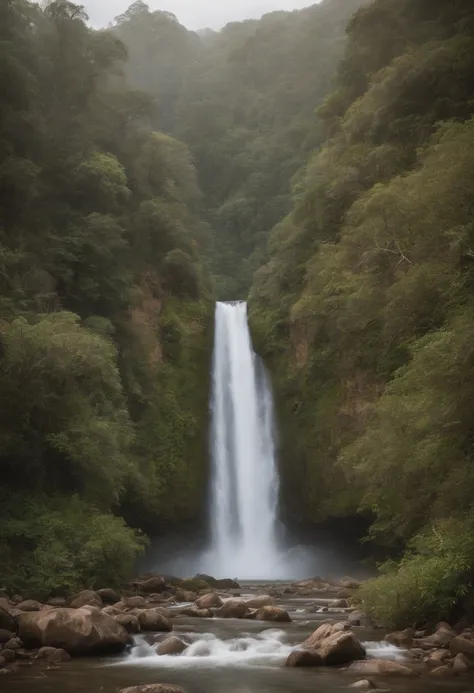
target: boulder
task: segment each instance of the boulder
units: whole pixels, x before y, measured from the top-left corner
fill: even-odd
[[[323,659],[317,650],[296,650],[291,652],[286,661],[286,667],[310,667],[321,666],[324,664]]]
[[[227,578],[221,579],[217,579],[211,576],[204,574],[197,574],[193,579],[200,582],[204,582],[213,587],[220,589],[238,589],[240,586],[236,580],[231,579]]]
[[[182,653],[187,647],[185,643],[177,637],[173,636],[167,638],[156,646],[156,653],[159,655],[178,655]]]
[[[10,630],[0,629],[0,645],[4,644],[10,640],[13,636],[13,634]]]
[[[125,599],[125,603],[126,607],[133,608],[145,608],[149,606],[148,600],[141,596],[134,596]],[[118,605],[122,603],[115,604],[116,609],[120,607]]]
[[[159,576],[153,576],[139,583],[139,588],[141,592],[148,593],[158,593],[163,592],[166,588],[166,583],[163,577]]]
[[[7,663],[7,661],[3,655],[1,653],[0,656],[0,671],[3,671],[3,667],[5,667]]]
[[[119,693],[186,693],[184,689],[178,686],[170,684],[145,684],[126,688],[119,691]]]
[[[336,599],[330,602],[329,607],[332,609],[345,609],[349,606],[346,598],[343,599]]]
[[[453,668],[446,665],[443,665],[429,671],[429,675],[438,677],[443,678],[450,678],[456,675]]]
[[[179,589],[174,596],[175,601],[180,602],[194,602],[197,598],[197,593],[187,590],[183,590]]]
[[[23,642],[17,637],[13,637],[5,643],[4,647],[7,649],[13,650],[17,650],[22,648],[23,646]]]
[[[212,618],[214,614],[210,609],[197,609],[194,605],[193,607],[185,608],[180,611],[180,615],[197,618]]]
[[[123,651],[130,641],[130,637],[126,630],[111,617],[101,612],[85,608],[63,608],[47,611],[26,613],[20,617],[19,634],[21,639],[27,647],[40,647],[47,646],[65,649],[69,654],[78,655],[107,654]]]
[[[414,635],[413,629],[406,629],[401,631],[397,631],[386,635],[384,639],[385,641],[398,647],[408,648],[412,647]]]
[[[67,601],[65,597],[61,597],[57,596],[59,597],[52,597],[45,603],[49,606],[57,608],[58,607],[62,607],[66,606]]]
[[[249,608],[245,602],[245,601],[238,599],[229,599],[218,609],[215,615],[219,618],[234,618],[241,619],[246,617],[250,612]]]
[[[448,650],[444,649],[437,649],[439,650],[432,651],[427,659],[425,659],[425,663],[432,668],[437,668],[445,662],[450,659],[450,654]]]
[[[418,640],[417,645],[423,648],[431,648],[448,647],[453,639],[456,637],[456,633],[450,626],[446,627],[441,627],[437,630],[431,635]]]
[[[288,613],[283,609],[279,607],[273,606],[264,606],[257,610],[254,616],[255,620],[267,621],[274,622],[291,622],[291,619]]]
[[[139,633],[141,629],[139,620],[137,616],[133,614],[119,614],[113,616],[114,620],[124,628],[129,633]]]
[[[275,598],[269,595],[259,595],[250,599],[245,602],[250,609],[259,609],[266,606],[273,606],[275,603]]]
[[[464,635],[460,635],[453,638],[450,643],[449,648],[452,655],[455,656],[458,654],[464,654],[468,659],[474,660],[474,641]]]
[[[217,593],[213,592],[204,595],[198,598],[195,602],[195,606],[199,609],[209,609],[213,607],[218,608],[222,606],[223,602]]]
[[[372,624],[371,620],[363,611],[356,610],[349,614],[348,620],[348,624],[352,627],[353,626],[357,626],[370,627]]]
[[[365,659],[366,655],[365,649],[352,632],[336,632],[324,639],[318,647],[318,651],[322,658],[325,665],[330,666],[346,664],[347,663]]]
[[[9,648],[4,648],[1,653],[3,658],[4,658],[7,663],[10,663],[14,661],[16,657],[16,653],[15,650],[7,649]]]
[[[16,607],[22,611],[29,612],[39,611],[42,609],[43,605],[39,602],[35,600],[25,600],[18,604]]]
[[[120,597],[116,591],[110,588],[98,589],[97,593],[100,598],[104,604],[114,604],[120,601]]]
[[[10,612],[0,606],[0,629],[15,633],[18,631],[18,625],[15,619]]]
[[[112,605],[110,605],[103,608],[102,611],[104,613],[111,616],[123,615],[123,612],[119,609]]]
[[[96,591],[89,590],[85,590],[72,597],[70,604],[69,603],[70,608],[81,608],[85,606],[94,606],[102,609],[103,604],[102,600]]]
[[[155,609],[150,609],[137,612],[138,620],[141,630],[145,631],[164,632],[168,632],[172,630],[172,624],[165,616]]]
[[[51,647],[42,647],[37,653],[35,659],[40,660],[44,660],[50,662],[55,662],[66,661],[70,659],[70,655],[64,649]]]
[[[352,674],[367,676],[379,675],[386,676],[398,675],[399,676],[416,676],[419,674],[410,668],[394,661],[375,659],[370,659],[366,660],[353,662],[348,668],[347,671]]]
[[[473,662],[467,658],[463,653],[458,653],[454,659],[453,664],[453,668],[454,672],[459,674],[464,673],[470,670],[473,666]]]
[[[345,632],[349,630],[348,626],[343,621],[335,624],[331,623],[323,623],[303,642],[302,647],[306,649],[311,649],[318,648],[322,641],[335,633]]]
[[[370,690],[375,689],[377,688],[375,683],[367,679],[363,679],[350,684],[349,688],[355,688],[359,690]]]

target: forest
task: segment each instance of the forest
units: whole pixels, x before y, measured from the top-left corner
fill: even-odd
[[[474,10],[471,0],[327,0],[301,11],[275,11],[257,20],[230,23],[220,31],[189,32],[172,13],[154,10],[137,0],[104,31],[91,28],[83,8],[66,0],[53,0],[41,6],[22,0],[5,0],[0,9],[0,588],[40,594],[123,583],[154,531],[188,522],[205,523],[209,381],[214,301],[248,298],[253,339],[272,376],[280,429],[281,503],[285,517],[316,526],[327,518],[363,516],[371,526],[369,537],[390,556],[378,576],[360,588],[367,610],[387,626],[399,627],[474,610],[474,447],[474,347],[471,336],[474,329]]]

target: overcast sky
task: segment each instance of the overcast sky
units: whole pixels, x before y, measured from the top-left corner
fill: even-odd
[[[212,28],[220,28],[228,22],[242,20],[248,18],[257,18],[270,11],[299,9],[314,4],[320,0],[148,0],[147,4],[153,9],[160,9],[169,11],[176,15],[181,23],[191,29]],[[77,2],[84,5],[93,25],[97,27],[105,26],[116,16],[124,11],[131,4],[133,0],[82,0]]]

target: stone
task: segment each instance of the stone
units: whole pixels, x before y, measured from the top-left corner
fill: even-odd
[[[15,650],[22,649],[23,645],[22,641],[17,637],[13,637],[5,643],[4,647],[8,649]]]
[[[170,684],[145,684],[126,688],[119,691],[119,693],[186,693],[184,689],[178,686]]]
[[[10,630],[1,629],[0,632],[0,644],[4,644],[10,640],[13,636],[13,634]]]
[[[375,683],[367,679],[363,679],[350,684],[349,688],[355,688],[359,690],[369,690],[376,689],[376,687]]]
[[[159,643],[155,650],[158,655],[178,655],[182,653],[187,647],[185,643],[177,637],[172,636]]]
[[[107,606],[102,609],[102,613],[104,613],[111,616],[123,615],[123,612],[119,609],[114,606],[115,605],[110,605],[108,606]]]
[[[172,624],[165,616],[155,609],[147,609],[149,610],[140,611],[137,615],[141,630],[146,631],[167,632],[172,630]]]
[[[470,670],[473,666],[473,662],[467,658],[464,654],[460,653],[454,658],[453,665],[453,669],[455,673],[459,674],[464,673]]]
[[[413,646],[414,630],[412,629],[406,629],[401,631],[397,631],[386,635],[385,637],[385,641],[398,647],[409,648]]]
[[[16,653],[15,650],[4,648],[2,651],[2,655],[6,662],[10,663],[14,661],[16,657]]]
[[[198,597],[196,593],[188,590],[184,590],[178,589],[174,595],[174,599],[178,602],[195,602]]]
[[[105,588],[97,590],[98,597],[99,596],[104,604],[114,604],[120,601],[120,597],[116,591],[110,588]]]
[[[274,622],[290,622],[292,620],[287,612],[283,609],[279,607],[273,606],[265,606],[257,610],[257,611],[254,615],[255,620],[267,621]]]
[[[339,579],[339,584],[342,588],[349,589],[355,589],[361,586],[361,582],[353,578],[349,577],[345,577],[340,580]]]
[[[417,641],[417,644],[421,647],[425,648],[436,647],[448,647],[453,639],[456,637],[456,633],[452,628],[448,626],[449,628],[441,627],[437,630],[431,635],[423,638]]]
[[[303,642],[302,647],[308,649],[313,649],[318,647],[324,639],[336,633],[347,631],[349,630],[348,626],[344,623],[340,622],[335,624],[331,623],[323,623]]]
[[[448,650],[444,649],[439,649],[430,653],[429,657],[424,661],[428,666],[432,668],[436,668],[443,664],[445,661],[450,659],[450,654]]]
[[[81,608],[85,606],[94,606],[102,609],[103,604],[102,600],[96,591],[88,590],[84,590],[72,597],[69,606],[76,609]]]
[[[134,596],[125,599],[125,605],[130,608],[145,608],[149,606],[148,600],[141,596]],[[116,608],[120,608],[118,606],[119,603],[115,605]]]
[[[18,631],[18,625],[15,619],[10,612],[0,606],[0,629],[15,633]]]
[[[26,613],[21,616],[19,626],[19,634],[21,639],[27,647],[40,647],[47,646],[65,649],[71,655],[86,655],[115,653],[123,651],[130,641],[130,637],[126,630],[111,617],[98,611],[84,607],[82,608],[60,608],[48,611]]]
[[[240,586],[236,580],[231,579],[227,578],[221,579],[217,579],[211,576],[204,574],[197,574],[193,579],[201,582],[205,582],[211,586],[220,589],[238,589]]]
[[[7,663],[6,659],[4,658],[2,654],[0,654],[0,670],[3,670],[3,667],[5,667]]]
[[[35,659],[40,660],[44,660],[50,662],[55,662],[66,661],[71,658],[69,654],[65,650],[61,648],[47,647],[40,648],[35,657]]]
[[[199,597],[195,602],[195,606],[199,609],[208,609],[213,607],[217,608],[221,607],[224,603],[217,593],[212,592]]]
[[[455,675],[453,668],[446,665],[443,665],[429,671],[429,675],[438,677],[443,678],[449,678]]]
[[[286,661],[286,667],[310,667],[323,666],[323,659],[317,650],[296,650],[291,652]]]
[[[347,600],[348,599],[337,599],[330,602],[329,606],[331,609],[338,608],[344,609],[348,607],[349,606]]]
[[[263,607],[269,606],[273,606],[275,603],[275,598],[269,595],[258,595],[251,599],[250,599],[245,602],[250,609],[259,609]]]
[[[112,616],[116,622],[126,629],[128,633],[132,633],[135,634],[140,632],[141,628],[139,620],[137,616],[133,614],[120,614]]]
[[[349,626],[360,626],[369,627],[372,625],[371,620],[364,612],[357,610],[349,614],[348,621]]]
[[[249,608],[245,602],[245,601],[238,599],[229,599],[218,609],[215,615],[219,618],[234,618],[241,619],[246,617],[250,612]]]
[[[49,606],[54,607],[62,607],[66,606],[67,601],[65,597],[52,597],[45,603]]]
[[[27,600],[20,602],[16,607],[22,611],[29,612],[40,611],[44,605],[39,602],[35,600]]]
[[[180,615],[197,618],[212,618],[214,614],[210,609],[197,609],[194,605],[193,607],[185,608],[180,611]]]
[[[393,661],[376,659],[370,659],[366,660],[353,662],[346,671],[351,674],[360,674],[366,676],[380,675],[387,676],[391,676],[393,675],[411,677],[409,676],[417,676],[419,673],[408,667]]]
[[[366,652],[364,648],[351,631],[346,632],[336,632],[323,640],[318,648],[318,651],[322,658],[325,665],[330,666],[346,664],[358,660],[363,660],[366,656]]]
[[[155,576],[147,579],[139,583],[139,587],[140,591],[147,593],[156,593],[163,592],[166,588],[166,583],[163,577],[159,576]]]
[[[468,659],[474,660],[474,641],[470,639],[464,635],[460,635],[453,638],[450,643],[449,648],[452,655],[455,656],[458,654],[464,654]]]

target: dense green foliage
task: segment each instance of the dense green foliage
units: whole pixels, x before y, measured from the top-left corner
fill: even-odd
[[[130,59],[126,71],[131,84],[153,95],[154,119],[170,133],[188,144],[195,161],[204,198],[203,215],[213,229],[210,256],[218,297],[224,300],[246,297],[254,270],[264,261],[268,232],[291,208],[291,179],[322,139],[322,133],[315,121],[314,111],[322,102],[328,91],[345,43],[344,28],[350,16],[364,0],[330,0],[298,12],[272,12],[260,19],[230,24],[218,33],[207,32],[200,35],[186,30],[171,13],[150,10],[144,2],[139,0],[116,20],[115,30],[129,50]]]
[[[186,146],[150,128],[150,97],[127,88],[122,73],[127,49],[112,32],[89,30],[82,8],[64,0],[54,0],[42,8],[25,0],[7,0],[0,9],[0,340],[0,527],[0,586],[42,591],[121,582],[145,543],[140,533],[127,527],[122,517],[134,528],[156,529],[160,522],[199,517],[202,511],[206,470],[207,379],[212,311],[212,287],[201,257],[207,227],[198,221],[199,190]]]
[[[270,261],[256,273],[251,296],[251,314],[255,336],[274,373],[283,430],[282,468],[284,501],[294,514],[317,521],[331,515],[364,512],[375,516],[374,535],[388,543],[405,543],[422,533],[412,552],[384,578],[365,587],[364,593],[375,614],[393,625],[449,613],[459,591],[470,588],[472,557],[469,533],[472,524],[474,480],[472,473],[474,366],[471,343],[474,326],[473,286],[474,84],[474,8],[469,1],[377,0],[356,14],[348,26],[349,41],[334,89],[319,110],[329,138],[302,171],[295,186],[292,212],[274,228],[269,241]],[[434,547],[436,537],[446,536],[446,546]],[[431,530],[449,517],[454,525]],[[434,555],[428,560],[426,542]]]

